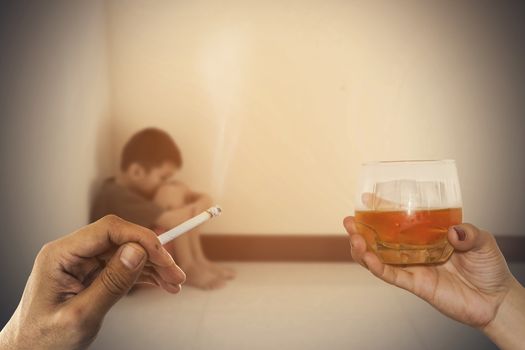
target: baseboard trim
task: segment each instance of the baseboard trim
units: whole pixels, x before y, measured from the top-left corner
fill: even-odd
[[[352,260],[347,236],[333,235],[299,235],[223,234],[202,234],[202,241],[203,248],[209,259],[220,261],[297,261],[348,262]],[[525,237],[507,236],[497,236],[497,241],[500,248],[508,262],[525,262]]]

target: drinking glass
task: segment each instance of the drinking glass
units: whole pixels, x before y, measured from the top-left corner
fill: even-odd
[[[358,232],[365,238],[368,250],[373,252],[386,264],[429,264],[445,262],[450,256],[453,250],[447,239],[448,227],[462,223],[462,201],[455,160],[422,160],[420,161],[383,161],[366,163],[362,165],[360,184],[358,189],[355,210],[355,221]]]

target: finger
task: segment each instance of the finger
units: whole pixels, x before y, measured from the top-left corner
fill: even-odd
[[[179,283],[183,282],[185,278],[184,273],[176,265],[171,256],[161,245],[155,233],[148,229],[141,226],[130,223],[113,215],[109,215],[63,238],[68,251],[72,254],[82,257],[92,257],[101,254],[110,249],[128,242],[135,242],[142,246],[146,251],[151,262],[156,265],[162,267],[169,267],[170,273],[176,273],[180,279]]]
[[[358,233],[354,218],[355,217],[349,216],[344,219],[343,224],[349,235],[351,250],[352,259],[357,262],[363,265],[362,258],[366,250],[366,243],[363,237]]]
[[[363,257],[363,261],[368,268],[375,276],[388,283],[399,287],[412,292],[414,291],[414,275],[410,272],[399,267],[383,264],[376,255],[370,252],[366,252]]]
[[[180,285],[184,282],[185,278],[184,272],[182,272],[183,276],[181,280],[181,271],[179,267],[175,264],[170,266],[165,267],[156,265],[148,261],[144,267],[142,274],[148,274],[154,277],[157,281],[157,285],[169,292],[174,293],[178,292],[180,289]],[[105,257],[104,261],[105,260],[109,260],[113,255],[116,252],[111,250],[99,256]]]
[[[140,275],[135,284],[144,284],[153,285],[158,287],[160,286],[156,279],[150,276],[144,275]]]
[[[447,235],[448,235],[448,239],[451,244],[456,250],[461,251],[479,250],[492,245],[494,240],[492,236],[487,232],[479,229],[475,226],[471,224],[467,223],[463,223],[449,228]]]
[[[157,268],[145,266],[143,269],[141,274],[135,283],[146,283],[153,284],[171,293],[176,293],[180,292],[181,288],[181,283],[172,283],[168,282],[160,276],[156,269]]]
[[[158,286],[162,288],[171,293],[178,293],[181,288],[181,282],[177,278],[171,279],[168,272],[168,278],[164,277],[163,275],[159,273],[159,268],[152,266],[144,266],[142,273],[144,275],[148,275],[156,281]]]
[[[352,257],[354,260],[370,270],[375,276],[386,282],[407,290],[413,291],[414,283],[414,278],[413,274],[398,267],[383,264],[375,254],[366,250],[366,240],[359,234],[353,217],[346,217],[344,220],[344,225],[350,236]]]
[[[348,234],[351,236],[358,233],[357,227],[355,223],[355,218],[352,216],[347,216],[349,217],[345,217],[343,221],[343,224]]]
[[[155,267],[156,272],[160,278],[159,282],[163,288],[170,292],[178,292],[180,285],[184,283],[186,278],[185,273],[176,265],[165,267]]]
[[[363,237],[358,234],[354,234],[354,235],[350,237],[351,253],[351,255],[354,261],[366,267],[363,262],[363,258],[366,252],[366,243]]]
[[[147,259],[147,253],[144,248],[136,243],[127,243],[122,246],[110,260],[91,285],[76,296],[71,301],[66,307],[73,308],[72,314],[77,315],[91,324],[95,324],[102,321],[103,317],[116,302],[129,291],[140,275]]]
[[[143,269],[143,273],[147,272],[155,276],[158,285],[166,290],[170,292],[178,292],[180,288],[178,287],[185,281],[186,277],[184,272],[175,264],[168,266],[158,266],[148,261]],[[109,260],[114,253],[113,251],[110,255],[111,250],[107,251],[109,252],[101,255],[107,258],[104,260]],[[181,271],[182,273],[182,279],[181,276]]]
[[[70,261],[66,261],[62,264],[62,268],[69,274],[74,277],[84,285],[89,285],[103,267],[104,263],[98,259],[93,257],[94,258],[82,258],[78,260]]]
[[[155,285],[159,287],[162,287],[159,281],[160,281],[160,277],[153,267],[149,266],[148,267],[147,264],[143,267],[141,274],[136,282],[137,283],[146,282],[150,282]]]

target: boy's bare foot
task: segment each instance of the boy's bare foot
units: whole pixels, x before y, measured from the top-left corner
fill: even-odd
[[[195,287],[200,289],[209,290],[221,288],[225,286],[225,281],[210,270],[202,266],[203,265],[194,264],[187,267],[180,266],[181,268],[186,274],[186,280],[184,284]]]
[[[213,273],[217,275],[221,278],[226,280],[230,280],[236,277],[236,271],[231,268],[219,265],[208,260],[203,260],[205,261],[200,261],[200,265],[201,263],[205,268],[209,270]]]

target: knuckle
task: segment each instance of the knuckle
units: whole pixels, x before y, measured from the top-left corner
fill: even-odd
[[[63,329],[68,329],[72,330],[81,329],[85,326],[86,316],[86,311],[82,307],[75,305],[70,305],[67,307],[62,309],[57,313],[55,321],[58,328]]]
[[[481,231],[478,227],[471,223],[464,223],[460,226],[462,226],[467,230],[472,232],[479,233]]]
[[[99,221],[108,226],[115,226],[121,224],[123,220],[117,216],[113,214],[110,214],[105,216]]]
[[[489,232],[484,230],[480,230],[480,232],[483,236],[484,235],[488,242],[491,242],[489,243],[497,245],[497,241],[494,235],[490,233]]]
[[[458,229],[454,228],[452,229],[456,232],[461,232],[461,231],[465,234],[465,238],[464,239],[459,241],[458,244],[463,245],[468,245],[475,240],[479,238],[479,231],[476,226],[473,225],[469,223],[462,223],[461,225],[457,225]]]
[[[96,334],[100,328],[101,322],[97,319],[89,318],[89,310],[78,305],[72,304],[60,309],[55,315],[52,326],[53,333],[61,335],[66,343],[72,344],[72,348],[85,348],[93,341]]]
[[[467,230],[473,233],[474,237],[481,242],[492,244],[497,244],[496,237],[495,239],[494,235],[483,229],[481,229],[474,225],[470,223],[466,223],[464,224]]]
[[[148,242],[157,248],[157,249],[160,248],[159,242],[157,234],[153,231],[149,229],[145,228],[140,228],[143,230],[143,234],[141,235],[141,239],[136,243],[143,249],[147,252],[147,250],[142,247],[141,243],[145,243]]]
[[[41,248],[39,254],[41,253],[45,254],[53,250],[54,247],[56,243],[54,242],[56,241],[52,241],[44,244]]]
[[[466,229],[472,232],[477,234],[478,233],[481,231],[474,225],[470,223],[465,223],[462,225],[464,225]]]
[[[56,245],[56,241],[52,241],[44,244],[39,251],[36,257],[36,262],[39,262],[48,258],[52,253],[55,249]]]
[[[126,293],[130,287],[130,284],[127,278],[113,268],[109,267],[105,269],[101,275],[101,281],[104,286],[110,294],[117,296],[121,295]]]

